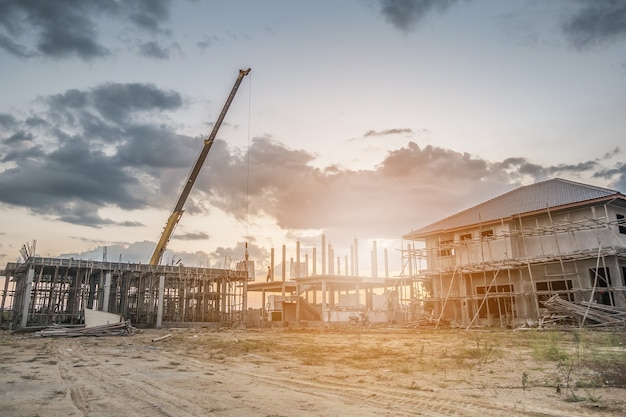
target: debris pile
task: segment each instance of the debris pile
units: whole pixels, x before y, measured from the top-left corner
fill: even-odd
[[[544,302],[544,304],[548,311],[542,320],[543,325],[552,322],[561,322],[568,319],[577,323],[579,327],[585,326],[590,327],[626,326],[626,310],[602,304],[594,303],[583,301],[579,303],[575,303],[562,299],[558,295],[554,295]]]
[[[69,327],[55,326],[46,328],[38,332],[38,335],[44,337],[69,337],[92,336],[125,336],[132,335],[134,329],[131,325],[130,319],[119,323],[107,324],[98,326],[84,327]]]

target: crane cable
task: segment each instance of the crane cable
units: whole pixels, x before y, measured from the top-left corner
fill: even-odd
[[[249,236],[248,232],[249,224],[249,210],[250,200],[249,191],[250,169],[250,151],[251,129],[251,102],[252,80],[252,74],[249,78],[248,107],[248,121],[247,144],[247,163],[246,186],[246,222],[245,231],[246,229],[245,238],[245,258],[246,262],[249,258],[248,249]]]

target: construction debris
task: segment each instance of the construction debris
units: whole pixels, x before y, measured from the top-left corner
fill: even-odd
[[[122,322],[98,326],[86,327],[76,328],[78,327],[72,327],[54,326],[48,327],[38,332],[37,335],[43,337],[69,337],[92,336],[127,336],[132,335],[134,329],[131,325],[130,319]]]
[[[161,337],[158,337],[151,340],[152,342],[156,342],[167,339],[168,338],[172,336],[172,334],[168,334]]]
[[[557,295],[554,295],[544,302],[547,312],[542,319],[542,324],[557,323],[561,323],[568,320],[573,321],[580,327],[598,327],[621,326],[626,326],[626,310],[602,304],[586,302],[574,303],[565,300]]]

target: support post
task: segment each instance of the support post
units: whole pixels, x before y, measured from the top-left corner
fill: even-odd
[[[104,297],[103,299],[102,310],[100,311],[107,312],[109,311],[109,306],[110,292],[112,275],[111,272],[106,272],[105,274],[104,291]]]
[[[158,304],[157,315],[156,328],[159,329],[162,327],[162,322],[164,307],[163,303],[164,303],[165,278],[166,276],[162,275],[159,277]]]
[[[32,285],[34,277],[35,272],[34,270],[34,266],[31,265],[27,272],[26,283],[24,291],[22,310],[21,324],[20,327],[24,328],[27,326],[29,309],[31,298]]]

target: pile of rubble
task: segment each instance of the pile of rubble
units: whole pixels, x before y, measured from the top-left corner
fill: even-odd
[[[626,310],[602,304],[588,302],[584,301],[575,303],[562,299],[558,295],[554,295],[544,302],[547,311],[541,319],[542,325],[553,324],[568,323],[573,323],[580,327],[605,327],[626,326]]]

